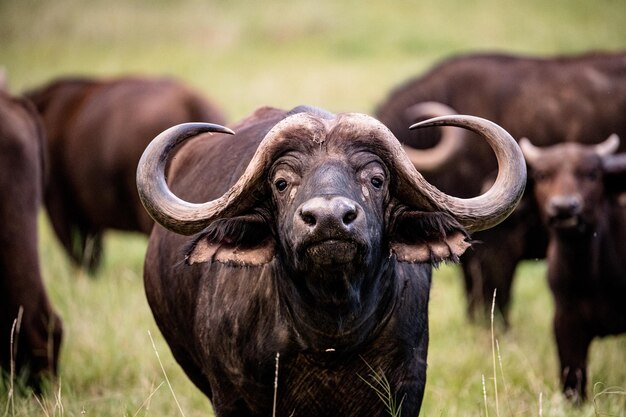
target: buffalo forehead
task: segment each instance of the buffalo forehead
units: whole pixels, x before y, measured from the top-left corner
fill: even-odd
[[[553,167],[561,169],[571,168],[572,169],[578,168],[583,169],[592,169],[600,166],[600,157],[594,151],[592,147],[583,145],[576,143],[565,143],[542,149],[540,154],[535,164],[537,168],[544,168]]]

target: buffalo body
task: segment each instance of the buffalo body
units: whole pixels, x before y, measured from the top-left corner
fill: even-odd
[[[525,167],[511,138],[511,177],[515,184],[495,187],[504,192],[483,205],[501,207],[487,215],[481,207],[470,208],[424,184],[398,142],[384,126],[368,116],[350,113],[337,115],[304,106],[288,112],[265,107],[236,125],[236,136],[211,135],[194,138],[181,147],[170,167],[167,185],[163,172],[168,148],[202,131],[230,132],[220,126],[178,125],[158,136],[143,156],[138,169],[138,186],[146,208],[159,223],[151,234],[144,269],[145,289],[156,320],[175,357],[192,381],[211,399],[217,416],[271,416],[290,416],[384,416],[388,411],[376,392],[375,375],[389,380],[391,394],[405,415],[418,415],[424,390],[428,339],[428,303],[432,264],[447,259],[455,260],[467,247],[467,230],[489,227],[506,216],[519,197],[525,180]],[[485,214],[476,222],[479,211]]]
[[[0,366],[8,375],[12,367],[16,374],[26,372],[27,383],[38,390],[43,379],[56,375],[62,334],[61,321],[50,305],[40,272],[37,219],[43,192],[45,146],[42,127],[35,108],[25,100],[11,96],[0,90],[0,220],[2,224],[0,235]]]
[[[563,390],[567,397],[578,403],[586,398],[588,348],[593,338],[626,332],[626,305],[623,298],[626,293],[626,204],[624,200],[626,188],[626,154],[612,155],[619,142],[616,135],[600,145],[561,144],[539,149],[526,140],[522,146],[535,182],[534,194],[542,219],[549,231],[549,242],[547,254],[548,280],[555,304],[553,323],[560,365],[560,377]]]
[[[165,78],[125,77],[109,79],[79,78],[60,78],[26,94],[34,102],[43,119],[48,143],[50,180],[45,193],[45,205],[57,236],[74,261],[93,269],[97,266],[101,256],[102,234],[105,229],[115,229],[149,234],[153,223],[139,202],[135,184],[136,167],[143,150],[153,137],[166,128],[179,123],[197,121],[223,123],[224,119],[220,111],[202,96],[176,80]]]

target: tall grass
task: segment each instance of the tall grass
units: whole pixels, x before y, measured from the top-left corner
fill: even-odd
[[[289,107],[302,103],[318,105],[333,111],[371,112],[392,87],[450,54],[473,51],[496,50],[544,55],[598,49],[626,49],[626,2],[614,0],[485,0],[478,2],[443,0],[435,2],[384,1],[276,0],[253,2],[241,0],[187,1],[155,0],[96,0],[16,1],[0,0],[0,66],[5,66],[11,91],[18,92],[65,74],[117,75],[126,73],[169,74],[181,78],[215,99],[234,121],[262,105]],[[73,267],[62,252],[42,214],[41,252],[44,276],[53,304],[63,317],[65,331],[59,383],[50,387],[41,399],[19,390],[20,379],[15,379],[17,394],[0,387],[0,412],[5,416],[198,416],[210,414],[210,404],[189,381],[173,359],[154,322],[142,289],[142,266],[146,240],[140,235],[111,233],[106,237],[104,265],[94,278]],[[514,286],[510,332],[467,324],[458,267],[444,266],[435,272],[430,310],[431,337],[427,386],[421,416],[624,416],[626,337],[613,337],[596,341],[591,345],[589,377],[592,400],[578,410],[565,403],[558,388],[556,353],[551,334],[552,302],[544,279],[545,267],[541,261],[522,264]]]

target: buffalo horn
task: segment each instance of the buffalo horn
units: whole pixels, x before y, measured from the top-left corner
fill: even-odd
[[[217,218],[232,216],[252,208],[255,203],[253,190],[261,186],[266,179],[265,174],[281,144],[293,136],[284,132],[298,131],[298,136],[303,135],[318,143],[324,142],[330,121],[319,119],[307,113],[297,113],[284,119],[273,127],[261,142],[242,176],[225,194],[214,200],[201,204],[189,203],[175,196],[165,182],[164,170],[170,151],[184,140],[203,132],[234,133],[230,130],[219,125],[199,124],[186,124],[175,126],[158,135],[146,149],[139,163],[137,178],[139,194],[144,205],[156,222],[177,233],[189,235],[201,230]],[[483,195],[469,199],[456,198],[443,193],[427,182],[415,168],[397,140],[389,130],[378,121],[368,116],[357,114],[346,114],[341,117],[345,126],[370,132],[363,137],[378,138],[374,145],[385,155],[396,178],[395,191],[400,199],[412,205],[426,209],[448,212],[471,232],[491,227],[503,220],[514,208],[522,195],[526,180],[526,169],[519,147],[506,131],[492,122],[474,116],[444,116],[415,124],[412,128],[447,125],[469,129],[483,136],[494,150],[500,168],[494,185]],[[347,135],[346,140],[354,139]]]
[[[524,137],[520,139],[519,144],[525,159],[532,166],[541,153],[541,149],[532,144],[528,138]]]
[[[245,171],[235,184],[222,196],[214,200],[200,204],[187,202],[174,195],[169,188],[165,179],[164,171],[170,153],[178,144],[198,134],[209,132],[235,134],[232,130],[219,125],[203,123],[185,123],[169,128],[157,136],[146,149],[139,162],[137,174],[137,184],[139,195],[144,206],[154,220],[169,230],[184,235],[191,235],[202,230],[216,218],[232,216],[241,211],[252,208],[255,202],[251,190],[255,189],[266,180],[265,171],[271,165],[274,152],[280,143],[289,138],[281,134],[286,130],[299,129],[310,135],[314,140],[318,140],[319,132],[324,130],[316,119],[305,113],[298,113],[287,118],[276,124],[267,134],[257,149]]]
[[[198,204],[186,202],[173,194],[167,184],[165,177],[165,169],[169,155],[174,148],[185,140],[203,133],[218,133],[235,134],[232,130],[217,124],[203,123],[184,123],[172,127],[162,132],[146,147],[138,165],[136,178],[139,196],[146,210],[156,222],[171,230],[184,234],[192,234],[198,229],[197,224],[202,223],[201,219],[206,210],[212,211],[214,203]]]
[[[594,147],[597,154],[602,157],[610,155],[616,152],[619,147],[620,142],[620,138],[617,134],[613,133],[605,140]]]
[[[499,169],[496,181],[486,193],[476,197],[465,199],[449,196],[425,181],[425,187],[432,202],[440,209],[448,212],[470,231],[477,231],[486,229],[494,226],[503,220],[513,211],[523,194],[526,182],[526,165],[522,154],[518,145],[508,132],[498,125],[488,120],[476,116],[460,115],[433,118],[413,125],[411,129],[433,126],[440,126],[444,125],[461,127],[473,131],[485,139],[493,150],[497,159]]]
[[[426,149],[417,149],[403,143],[404,149],[411,161],[420,172],[433,172],[446,166],[456,155],[460,154],[463,148],[463,131],[452,127],[443,127],[441,130],[441,137],[438,143],[434,147]],[[432,101],[418,103],[406,109],[406,115],[410,120],[417,121],[426,118],[430,118],[438,116],[454,115],[458,114],[455,110],[443,103]]]

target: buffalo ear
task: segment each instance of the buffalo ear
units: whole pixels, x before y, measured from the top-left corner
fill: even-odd
[[[259,266],[268,263],[274,258],[275,252],[275,246],[271,239],[267,239],[263,244],[253,248],[249,248],[213,243],[204,238],[194,242],[186,257],[187,263],[191,265],[196,263],[211,262],[217,262],[237,266]]]
[[[604,182],[607,191],[612,194],[620,194],[626,192],[626,153],[619,153],[619,154],[604,156],[602,159],[603,164]]]
[[[217,262],[235,266],[259,266],[271,262],[275,255],[275,241],[272,236],[269,227],[262,217],[257,215],[249,215],[226,219],[220,219],[213,223],[196,238],[187,250],[185,260],[189,264],[208,262]]]
[[[434,213],[414,211],[408,211],[399,215],[395,220],[390,247],[400,262],[415,263],[429,262],[435,264],[444,261],[452,261],[457,262],[459,258],[471,244],[468,234],[462,226],[448,214],[438,212]]]

